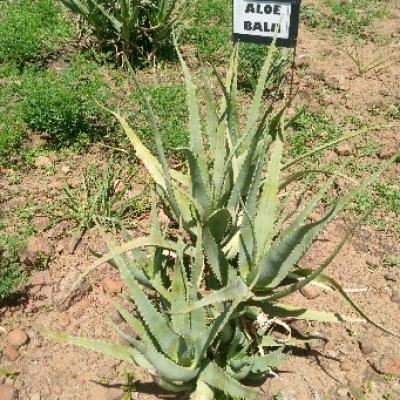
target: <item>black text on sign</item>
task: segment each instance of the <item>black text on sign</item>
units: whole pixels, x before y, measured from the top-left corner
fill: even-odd
[[[294,47],[296,44],[298,32],[300,0],[281,1],[259,0],[233,0],[233,40],[240,41],[260,43],[271,43],[275,37],[278,46],[289,47]]]

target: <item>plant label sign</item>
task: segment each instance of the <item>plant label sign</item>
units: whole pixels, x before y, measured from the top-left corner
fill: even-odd
[[[282,0],[278,1],[266,0],[233,0],[233,41],[251,42],[262,44],[271,44],[276,37],[276,45],[280,47],[295,47],[297,42],[300,6],[300,0]]]

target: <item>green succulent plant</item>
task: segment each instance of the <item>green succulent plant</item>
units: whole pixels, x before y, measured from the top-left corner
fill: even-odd
[[[315,238],[359,192],[376,179],[394,161],[395,157],[382,165],[377,172],[328,206],[324,215],[317,221],[310,222],[310,215],[334,183],[336,176],[328,177],[320,189],[293,213],[286,214],[281,198],[291,185],[310,171],[290,171],[300,158],[285,163],[283,157],[285,132],[298,116],[286,121],[284,112],[289,103],[280,108],[275,104],[263,105],[264,86],[271,72],[271,62],[275,49],[273,45],[261,71],[257,87],[244,125],[239,117],[239,104],[237,96],[237,49],[233,52],[225,81],[215,72],[215,81],[224,96],[218,105],[213,98],[210,81],[205,74],[202,79],[205,104],[204,116],[200,111],[198,93],[188,69],[179,52],[186,86],[189,117],[190,148],[181,149],[187,163],[181,170],[170,168],[165,157],[160,134],[150,102],[139,85],[155,137],[156,155],[152,154],[120,115],[114,113],[131,141],[137,156],[143,163],[154,181],[157,197],[176,226],[172,231],[158,222],[155,195],[152,204],[150,234],[118,245],[105,237],[111,252],[98,259],[90,270],[110,261],[120,272],[126,284],[129,297],[136,307],[137,314],[131,314],[122,304],[116,304],[116,309],[136,334],[130,336],[118,326],[113,327],[128,345],[114,344],[57,333],[46,334],[65,343],[88,348],[138,365],[148,370],[159,385],[169,391],[186,392],[191,399],[213,399],[219,390],[235,398],[257,399],[261,396],[257,390],[241,383],[244,379],[258,382],[269,374],[285,356],[285,346],[300,345],[301,341],[286,337],[283,341],[274,335],[275,324],[288,328],[283,319],[287,318],[333,322],[347,321],[346,316],[286,304],[278,301],[312,281],[339,291],[364,318],[379,327],[360,310],[334,280],[322,273],[338,253],[358,223],[349,229],[331,254],[316,268],[299,268],[298,263]],[[344,138],[323,146],[333,145]]]
[[[60,0],[67,8],[81,17],[88,25],[99,42],[107,47],[116,49],[116,54],[119,59],[127,59],[132,61],[132,56],[143,57],[149,54],[153,56],[170,40],[172,29],[177,20],[177,9],[179,5],[178,0],[64,0]]]

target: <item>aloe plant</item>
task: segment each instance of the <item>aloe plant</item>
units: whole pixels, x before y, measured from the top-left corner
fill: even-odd
[[[116,304],[117,310],[136,334],[129,335],[117,326],[113,327],[128,345],[118,345],[56,333],[46,333],[58,340],[104,353],[138,365],[152,373],[157,383],[167,390],[187,392],[191,399],[213,399],[218,389],[233,397],[257,400],[261,396],[256,389],[244,385],[239,381],[264,379],[283,359],[285,346],[295,346],[301,343],[289,337],[282,341],[273,334],[277,323],[289,330],[283,319],[288,318],[337,323],[349,320],[342,314],[312,310],[279,301],[308,283],[314,282],[339,292],[358,311],[362,318],[385,330],[366,316],[333,279],[323,273],[357,226],[358,222],[349,228],[335,248],[319,266],[307,269],[298,267],[300,259],[318,235],[357,194],[378,178],[399,155],[384,163],[378,171],[329,205],[320,220],[309,222],[310,214],[324,198],[336,179],[336,175],[328,177],[320,188],[294,213],[286,214],[282,201],[291,184],[312,171],[296,170],[294,166],[300,159],[287,162],[283,159],[285,133],[296,117],[286,121],[285,110],[289,103],[280,108],[274,104],[263,105],[264,86],[271,77],[271,62],[275,49],[273,45],[261,71],[258,84],[244,124],[240,119],[236,85],[237,81],[237,48],[233,53],[225,81],[215,72],[215,81],[224,95],[218,104],[214,101],[210,81],[205,74],[202,78],[205,107],[204,113],[200,112],[198,91],[183,59],[178,51],[186,84],[189,119],[190,148],[180,150],[186,160],[186,168],[178,170],[169,167],[162,146],[161,137],[150,102],[139,85],[154,132],[157,153],[153,156],[120,114],[114,113],[153,180],[158,200],[175,223],[173,232],[160,226],[157,217],[157,198],[153,197],[150,236],[134,238],[119,246],[105,237],[111,252],[96,261],[91,270],[105,262],[111,262],[120,272],[126,284],[129,297],[136,307],[137,315],[128,312],[122,304]]]
[[[78,15],[88,24],[94,35],[102,45],[115,49],[117,57],[123,61],[126,59],[132,61],[133,54],[139,57],[152,57],[170,40],[172,29],[177,20],[179,0],[64,0],[60,0],[67,8]]]

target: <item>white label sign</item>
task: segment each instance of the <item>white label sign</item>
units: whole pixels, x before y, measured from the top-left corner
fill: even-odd
[[[241,35],[261,36],[282,39],[289,39],[291,15],[291,3],[286,2],[258,0],[254,1],[248,0],[234,0],[233,19],[233,33]]]

